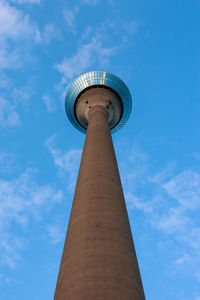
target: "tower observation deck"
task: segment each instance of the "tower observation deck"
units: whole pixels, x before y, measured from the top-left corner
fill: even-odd
[[[131,231],[116,159],[111,134],[119,130],[127,121],[131,112],[132,102],[130,93],[123,81],[113,74],[101,71],[87,72],[79,77],[72,83],[67,91],[65,105],[67,115],[72,124],[80,131],[86,135],[74,197],[57,282],[54,300],[145,300],[143,288]]]

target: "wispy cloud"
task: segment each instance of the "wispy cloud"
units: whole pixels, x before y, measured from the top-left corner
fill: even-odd
[[[52,100],[52,96],[48,95],[43,95],[42,99],[44,102],[46,106],[48,112],[52,112],[56,110],[56,105],[53,99]]]
[[[166,233],[170,233],[185,232],[187,226],[190,222],[190,218],[186,216],[185,212],[182,207],[176,206],[178,207],[171,207],[167,212],[161,213],[156,215],[152,221],[153,226],[154,226],[158,229],[163,231]]]
[[[95,64],[100,66],[103,61],[104,64],[108,63],[110,56],[114,55],[116,49],[113,47],[108,47],[104,46],[103,39],[102,35],[97,34],[87,43],[81,46],[75,54],[75,55],[69,58],[64,58],[64,59],[61,63],[56,65],[56,67],[63,75],[62,80],[62,84],[63,84],[67,83],[69,79],[71,79],[76,76],[88,69],[89,68],[93,68],[91,67]]]
[[[127,192],[135,192],[136,188],[140,187],[146,183],[146,175],[148,171],[149,158],[147,154],[135,143],[121,139],[122,140],[118,141],[116,146],[119,163],[119,167],[122,181],[124,188]]]
[[[98,0],[80,0],[80,3],[88,5],[94,6],[100,1]]]
[[[110,20],[106,20],[106,21],[99,25],[99,27],[94,30],[90,27],[87,27],[82,34],[80,39],[81,43],[76,51],[73,56],[64,58],[63,61],[55,66],[62,75],[61,84],[66,84],[70,80],[81,73],[85,72],[91,69],[95,66],[95,68],[105,68],[110,62],[110,60],[121,48],[126,47],[126,44],[130,37],[137,32],[138,28],[138,24],[135,20],[129,21],[118,20],[111,22]],[[74,18],[75,14],[74,14],[68,13],[71,18],[68,18],[70,25],[74,24]],[[117,41],[113,45],[113,40]]]
[[[16,106],[20,104],[21,105],[25,107],[28,107],[29,101],[33,94],[34,94],[33,88],[30,83],[29,85],[21,87],[15,88],[13,90],[12,94],[12,98]]]
[[[185,298],[180,300],[200,300],[200,296],[198,297],[196,297],[192,299],[190,298],[191,299],[187,298],[188,299]]]
[[[23,87],[13,88],[12,92],[9,93],[12,95],[5,97],[7,98],[0,97],[0,126],[5,127],[3,128],[8,127],[19,126],[21,123],[19,111],[19,108],[22,107],[27,109],[29,107],[30,99],[34,93],[33,89],[29,83],[28,85],[27,85]]]
[[[16,154],[3,151],[0,151],[0,175],[6,175],[10,174],[17,169],[16,162]]]
[[[3,98],[0,98],[0,126],[4,127],[8,127],[19,126],[20,124],[20,119],[18,113],[17,113],[15,105],[12,104],[8,101]]]
[[[12,2],[20,4],[28,3],[29,4],[38,4],[42,1],[38,0],[12,0]]]
[[[53,158],[55,166],[57,167],[61,176],[65,176],[68,175],[68,187],[71,191],[75,189],[74,188],[76,181],[78,170],[78,169],[80,162],[81,154],[82,150],[80,149],[72,149],[66,152],[64,152],[55,146],[55,136],[51,136],[46,142],[46,144]]]
[[[61,201],[62,197],[62,191],[54,189],[51,185],[39,185],[33,178],[34,171],[28,170],[17,178],[10,180],[0,180],[0,236],[1,234],[0,249],[1,257],[0,264],[1,266],[8,265],[11,269],[15,267],[17,263],[21,258],[20,251],[23,247],[23,242],[20,237],[20,232],[16,236],[15,229],[16,226],[22,229],[26,226],[33,220],[40,220],[45,212],[50,210],[55,203]]]
[[[21,40],[25,38],[32,39],[32,38],[36,41],[38,41],[39,37],[39,33],[36,25],[33,24],[30,20],[29,16],[24,14],[23,12],[15,7],[8,4],[9,3],[3,0],[0,0],[0,39],[9,40],[7,39],[17,40]]]
[[[195,152],[191,155],[198,160],[200,160],[200,153],[196,152]]]
[[[78,6],[75,6],[73,10],[65,9],[63,12],[64,18],[66,22],[67,26],[67,27],[70,31],[74,33],[76,32],[75,27],[75,22],[76,16],[79,10]]]
[[[1,46],[0,47],[0,68],[3,69],[16,69],[22,66],[21,56],[20,51],[16,49],[12,49],[12,46],[2,42]]]
[[[29,16],[25,14],[19,9],[11,5],[5,0],[0,0],[0,60],[0,67],[3,69],[9,68],[14,69],[12,68],[17,68],[22,65],[23,61],[22,57],[23,55],[21,50],[14,47],[12,43],[16,43],[25,40],[31,40],[35,42],[39,42],[40,38],[40,33],[36,25],[31,22]]]
[[[0,77],[0,88],[8,89],[10,86],[10,80],[5,74],[1,74]]]
[[[67,27],[71,32],[75,34],[76,32],[76,21],[77,15],[80,11],[82,6],[86,5],[94,7],[99,3],[99,0],[75,0],[73,4],[75,4],[70,6],[70,10],[69,7],[69,5],[64,9],[63,13],[65,21],[66,21]]]
[[[40,42],[44,44],[47,44],[54,39],[56,39],[60,37],[60,33],[58,29],[53,23],[47,23],[44,28],[43,31],[40,32]]]
[[[191,263],[191,257],[187,254],[185,254],[181,257],[180,257],[174,261],[174,264],[179,266],[186,263]]]
[[[49,224],[47,227],[47,232],[50,239],[53,244],[56,244],[62,241],[63,241],[64,237],[64,235],[63,228],[62,228],[60,223],[58,222],[54,222],[56,223]]]
[[[125,198],[129,209],[136,209],[141,211],[147,215],[147,219],[152,227],[166,235],[166,244],[170,241],[177,250],[177,258],[172,260],[172,273],[177,272],[183,273],[183,270],[190,270],[191,274],[198,280],[200,279],[199,273],[200,263],[200,225],[198,216],[200,212],[200,173],[191,169],[182,171],[177,173],[175,163],[169,163],[167,167],[160,171],[159,173],[150,166],[150,160],[137,145],[132,144],[122,140],[118,142],[119,154],[119,166],[125,193]]]
[[[145,213],[152,213],[155,205],[156,204],[152,201],[144,201],[142,200],[138,197],[133,194],[134,193],[129,192],[125,192],[125,197],[127,205],[129,209],[137,209],[141,210]]]
[[[195,172],[191,170],[187,170],[180,173],[176,175],[171,177],[168,181],[164,182],[158,182],[158,186],[159,184],[164,197],[170,200],[171,198],[171,206],[169,205],[167,211],[157,214],[152,222],[154,226],[163,231],[167,233],[172,233],[179,234],[179,238],[181,238],[181,234],[187,236],[187,239],[184,238],[185,242],[192,235],[195,228],[194,220],[190,215],[200,209],[200,174]],[[192,246],[192,242],[191,240],[190,246]],[[198,245],[200,246],[200,241]]]
[[[169,195],[177,200],[183,208],[187,209],[196,209],[200,208],[200,174],[190,170],[189,170],[182,172],[176,176],[166,183],[162,185],[164,189]]]

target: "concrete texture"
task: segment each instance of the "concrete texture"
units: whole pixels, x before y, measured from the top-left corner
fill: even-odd
[[[55,293],[54,300],[143,300],[145,299],[138,265],[131,232],[125,203],[119,174],[113,145],[107,118],[107,113],[105,108],[98,105],[92,107],[89,113],[89,122],[80,167],[66,238]]]
[[[122,108],[121,99],[114,93],[110,89],[103,87],[95,87],[86,91],[80,96],[76,102],[75,110],[76,114],[76,117],[81,125],[86,129],[87,129],[88,123],[88,116],[90,111],[94,106],[99,105],[105,108],[107,112],[107,116],[108,122],[110,129],[116,126],[116,125],[120,120],[122,113]]]

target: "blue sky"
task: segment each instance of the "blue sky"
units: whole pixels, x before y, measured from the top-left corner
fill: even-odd
[[[199,72],[200,66],[200,0],[170,0],[166,1],[130,0],[74,0],[58,1],[36,0],[0,0],[0,204],[0,300],[49,300],[53,298],[79,163],[84,140],[84,135],[75,130],[66,117],[64,109],[64,96],[70,82],[82,73],[93,70],[104,70],[115,74],[125,81],[131,92],[133,99],[133,109],[132,114],[126,126],[113,136],[117,156],[134,239],[147,300],[200,300],[200,117],[200,76]]]

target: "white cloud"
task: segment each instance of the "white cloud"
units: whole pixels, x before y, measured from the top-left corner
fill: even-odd
[[[191,170],[186,170],[176,175],[173,175],[174,171],[174,164],[168,164],[170,165],[158,174],[149,176],[147,176],[147,185],[149,181],[154,187],[153,200],[156,194],[161,199],[167,199],[162,201],[161,206],[154,211],[154,215],[152,217],[152,223],[156,228],[165,232],[165,233],[182,234],[189,230],[189,236],[187,232],[187,240],[191,236],[194,229],[194,224],[195,220],[191,216],[192,213],[198,211],[200,208],[200,174]],[[192,246],[192,239],[190,244]]]
[[[28,3],[29,4],[39,4],[40,2],[40,0],[12,0],[12,2],[20,4]]]
[[[198,160],[200,160],[200,153],[196,152],[195,152],[191,155]]]
[[[17,237],[13,237],[12,235],[1,233],[2,234],[1,236],[2,238],[0,242],[0,254],[1,252],[0,267],[8,266],[11,269],[15,269],[17,265],[21,260],[20,252],[24,249],[24,246],[21,240]]]
[[[79,167],[82,150],[80,149],[73,149],[68,151],[64,153],[59,149],[55,146],[55,136],[51,136],[46,142],[46,144],[54,160],[54,163],[57,168],[58,166],[58,169],[60,173],[60,175],[64,175],[68,174],[69,176],[68,182],[68,186],[70,190],[73,190],[76,182],[78,170]]]
[[[61,225],[57,222],[58,223],[54,223],[47,226],[47,231],[50,239],[53,244],[56,244],[62,241],[63,241],[64,237],[64,233],[62,229],[61,230]]]
[[[190,298],[191,299],[186,298],[188,299],[185,298],[180,300],[200,300],[200,296],[198,297],[196,297],[192,299]]]
[[[4,175],[6,174],[10,174],[17,169],[16,162],[16,156],[15,154],[3,151],[0,151],[0,174]]]
[[[20,119],[15,107],[15,106],[8,101],[3,98],[0,98],[0,125],[3,127],[9,127],[16,126],[20,125]]]
[[[136,189],[147,182],[147,178],[146,178],[148,170],[147,171],[148,163],[148,158],[147,154],[143,152],[137,144],[133,143],[130,141],[128,142],[125,140],[120,139],[117,143],[116,147],[119,164],[120,173],[123,186],[125,191],[128,192],[132,192],[135,196]]]
[[[29,86],[25,86],[21,88],[20,87],[18,88],[14,88],[12,93],[12,97],[16,105],[18,104],[22,104],[23,106],[27,106],[27,104],[28,104],[31,97],[34,94],[33,89],[29,84]]]
[[[56,39],[60,36],[60,32],[59,31],[55,26],[53,23],[50,23],[46,24],[43,31],[40,35],[41,40],[39,40],[43,43],[44,43],[48,44],[51,40]]]
[[[9,45],[5,43],[1,43],[1,39],[0,41],[1,45],[0,46],[0,66],[1,70],[4,69],[14,69],[18,68],[22,65],[21,56],[20,52],[19,51],[15,49],[10,49],[13,48]]]
[[[152,225],[166,233],[176,234],[178,239],[183,241],[189,245],[194,249],[200,248],[200,242],[197,242],[197,246],[193,246],[198,239],[194,237],[199,235],[199,229],[195,227],[195,219],[191,217],[192,212],[197,212],[200,208],[200,174],[191,170],[187,170],[178,174],[163,182],[163,176],[156,175],[156,179],[157,177],[156,183],[160,188],[158,193],[162,193],[162,197],[167,198],[167,209],[165,203],[163,203],[163,208],[155,213],[152,219]],[[151,178],[155,178],[154,176]]]
[[[98,0],[77,0],[79,1],[75,1],[75,5],[70,7],[73,9],[70,9],[68,8],[63,11],[63,14],[68,28],[71,32],[75,34],[76,32],[76,28],[75,30],[76,25],[75,23],[77,14],[80,10],[81,6],[84,5],[95,6],[100,1]]]
[[[98,0],[77,0],[79,1],[75,1],[75,5],[70,7],[73,9],[70,9],[68,8],[63,11],[63,14],[68,28],[71,32],[75,34],[76,32],[76,28],[75,30],[76,25],[75,23],[77,14],[80,10],[81,6],[84,5],[94,6],[100,1]]]
[[[16,221],[22,225],[29,221],[30,217],[39,217],[40,213],[42,212],[41,209],[49,210],[53,203],[60,201],[62,195],[62,191],[55,191],[50,185],[42,186],[38,185],[33,179],[32,181],[33,173],[31,170],[27,170],[24,174],[21,175],[17,178],[9,181],[5,180],[0,180],[0,197],[1,201],[0,210],[0,229],[4,227],[12,221]]]
[[[42,98],[42,99],[44,102],[46,106],[48,112],[52,112],[56,110],[56,105],[51,96],[49,95],[44,95]]]
[[[191,259],[192,260],[190,256],[186,253],[184,253],[184,255],[175,260],[174,263],[176,265],[181,265],[187,263],[191,263]]]
[[[179,236],[178,235],[178,239],[182,241],[188,245],[193,251],[195,253],[200,257],[200,227],[198,227],[193,224],[193,226],[188,227],[186,231],[185,231],[183,235]],[[199,262],[200,264],[200,259]]]
[[[153,201],[144,201],[141,199],[140,199],[132,193],[130,192],[125,192],[125,197],[127,206],[131,209],[134,208],[141,210],[146,213],[152,213],[153,211],[154,205]]]
[[[78,11],[79,10],[78,7],[74,7],[76,8],[72,11],[72,10],[65,9],[63,13],[65,20],[67,24],[67,26],[74,34],[75,32],[75,18]]]
[[[134,20],[135,19],[129,20],[119,19],[112,22],[110,23],[111,29],[112,27],[113,32],[117,32],[117,31],[121,33],[122,35],[121,39],[124,41],[129,37],[134,35],[138,32],[139,28],[139,24],[138,21]]]
[[[25,14],[21,11],[4,0],[0,0],[0,69],[13,69],[21,67],[23,65],[24,57],[23,53],[24,51],[22,45],[18,43],[23,40],[26,41],[26,40],[35,42],[39,42],[41,38],[40,33],[36,25],[31,22],[28,15]],[[16,43],[19,45],[16,48]]]
[[[22,88],[14,88],[12,92],[12,96],[10,96],[8,100],[4,98],[0,97],[0,126],[5,127],[11,127],[20,125],[21,123],[18,111],[19,106],[22,106],[26,108],[28,107],[30,97],[34,94],[32,87],[30,85]]]
[[[61,84],[65,84],[74,77],[93,68],[105,68],[110,62],[112,56],[116,55],[117,51],[130,45],[132,41],[132,36],[138,29],[138,23],[134,20],[128,21],[118,20],[118,19],[113,22],[107,20],[101,24],[94,30],[90,27],[86,27],[80,39],[80,44],[76,52],[70,57],[65,57],[62,62],[54,66],[63,74]],[[75,11],[66,11],[68,18],[68,26],[74,28]]]
[[[98,65],[107,64],[109,60],[110,56],[114,55],[115,51],[115,47],[108,47],[104,46],[103,39],[104,38],[100,35],[98,34],[92,38],[91,41],[81,46],[75,54],[75,55],[69,58],[64,58],[64,59],[61,63],[56,65],[56,67],[63,75],[62,80],[62,84],[65,84],[70,79],[71,79],[76,76],[88,69],[93,67],[93,65]]]
[[[15,40],[20,40],[26,38],[30,39],[34,39],[36,41],[40,40],[39,39],[39,34],[38,30],[36,26],[32,24],[28,16],[23,13],[18,9],[13,6],[10,6],[7,1],[1,0],[0,1],[0,40],[6,40],[10,39]]]
[[[5,74],[1,74],[0,77],[0,88],[9,89],[9,88],[11,84],[10,80]],[[1,58],[1,54],[0,56]],[[0,64],[1,66],[1,62]]]
[[[200,174],[197,173],[193,171],[188,170],[179,174],[163,185],[163,187],[168,194],[172,197],[176,199],[180,204],[182,206],[185,208],[191,209],[195,209],[200,208]]]
[[[81,0],[80,2],[83,4],[94,6],[95,5],[100,1],[98,0]]]
[[[10,180],[0,180],[0,233],[1,237],[0,244],[0,250],[1,256],[0,265],[2,266],[6,265],[13,269],[21,258],[20,251],[23,247],[23,241],[15,233],[15,228],[22,228],[32,220],[40,220],[44,213],[51,209],[51,207],[62,199],[62,193],[60,190],[56,190],[50,185],[40,185],[35,181],[33,179],[33,171],[28,170],[17,178]]]
[[[176,174],[176,163],[170,163],[159,173],[154,174],[154,170],[150,169],[150,160],[138,146],[124,140],[119,140],[116,147],[118,154],[119,167],[125,192],[125,197],[128,209],[136,209],[141,211],[147,215],[146,219],[156,229],[162,232],[165,236],[164,247],[168,247],[170,243],[173,244],[174,255],[176,252],[176,258],[171,258],[171,266],[172,274],[178,272],[181,274],[188,272],[198,281],[200,281],[200,228],[199,224],[200,202],[200,174],[192,170],[185,170]]]
[[[151,222],[154,227],[171,236],[179,250],[179,254],[184,251],[183,255],[178,257],[174,262],[174,271],[180,271],[181,274],[185,269],[195,277],[197,281],[200,281],[199,271],[200,265],[200,229],[197,215],[200,211],[200,174],[191,170],[186,170],[172,177],[164,182],[156,182],[161,187],[160,191],[166,199],[167,203],[163,203],[162,209],[155,211],[152,215]]]
[[[175,171],[175,163],[171,163],[173,162],[169,163],[168,163],[166,167],[157,173],[152,176],[152,173],[151,176],[147,179],[151,182],[159,184],[159,185],[163,183],[164,182],[168,182],[166,181],[170,180],[173,175]]]
[[[186,229],[188,224],[190,223],[190,218],[186,216],[185,212],[182,207],[176,206],[178,207],[173,207],[169,209],[166,213],[162,214],[164,213],[159,214],[153,218],[152,223],[156,228],[165,232],[166,233],[170,233],[185,232]]]

